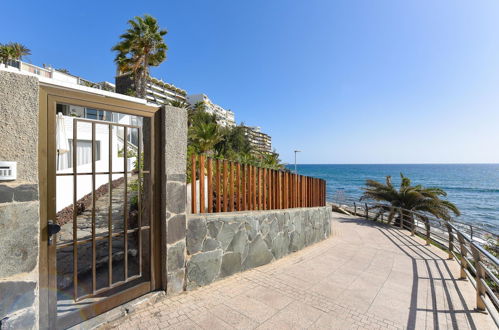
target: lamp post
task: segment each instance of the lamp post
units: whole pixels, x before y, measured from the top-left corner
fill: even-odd
[[[297,153],[302,151],[300,150],[294,150],[294,156],[295,160],[294,158],[295,163],[294,161],[295,170],[295,174],[298,174],[297,169]]]

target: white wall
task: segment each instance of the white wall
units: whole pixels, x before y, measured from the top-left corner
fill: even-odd
[[[109,127],[104,121],[103,124],[96,124],[96,141],[100,141],[100,160],[96,162],[96,172],[107,172],[109,165]],[[57,196],[56,209],[59,211],[73,203],[73,176],[57,176],[56,187]],[[112,136],[113,145],[112,148],[112,171],[120,172],[124,170],[124,157],[118,157],[118,151],[123,148],[122,144],[118,141],[116,134],[116,127],[113,127]],[[78,177],[77,182],[77,200],[92,192],[92,175],[83,175]],[[78,122],[77,140],[92,140],[91,124]],[[73,117],[64,116],[67,138],[73,139]],[[109,178],[107,174],[105,175],[96,175],[96,190],[100,186],[109,182]],[[92,163],[77,166],[77,173],[92,172]],[[128,159],[128,169],[132,170],[136,157]],[[73,168],[68,168],[63,170],[60,170],[56,173],[73,173]],[[115,173],[112,177],[113,180],[118,179],[124,175]]]
[[[78,81],[77,77],[60,72],[56,70],[52,70],[52,78],[59,81],[64,82],[77,84],[78,82]]]

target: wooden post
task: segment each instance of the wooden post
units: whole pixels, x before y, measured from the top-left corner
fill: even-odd
[[[191,213],[193,214],[197,213],[196,197],[196,155],[193,154],[191,157]]]
[[[253,172],[253,166],[249,165],[249,177],[248,182],[249,188],[249,199],[248,203],[249,207],[249,210],[254,210],[253,195],[254,195],[253,178],[254,173]]]
[[[258,206],[258,210],[262,210],[262,170],[261,168],[257,168],[257,196]]]
[[[229,173],[229,210],[232,212],[234,212],[234,163],[232,162],[230,162]]]
[[[279,208],[279,172],[275,170],[273,174],[274,176],[274,210],[280,209]]]
[[[236,182],[237,192],[236,191],[237,204],[236,202],[237,211],[241,211],[241,168],[240,163],[237,163],[236,174]]]
[[[485,280],[485,271],[481,261],[481,256],[479,251],[471,241],[470,246],[476,270],[475,278],[476,282],[476,309],[480,311],[486,311],[486,306],[484,302],[483,298],[486,294],[486,289],[481,280]]]
[[[452,231],[452,228],[447,222],[446,225],[448,233],[448,260],[453,259],[453,254],[452,252],[454,248],[454,243]]]
[[[228,164],[227,160],[224,160],[223,163],[223,208],[224,212],[228,212],[229,201],[228,182]]]
[[[289,188],[288,173],[286,172],[283,173],[284,179],[284,186],[283,184],[284,190],[284,195],[283,193],[284,199],[284,203],[283,208],[287,209],[289,206]]]
[[[460,233],[458,231],[457,235],[460,246],[460,262],[460,279],[467,279],[465,269],[469,268],[468,267],[467,256],[467,250],[465,247],[465,243],[464,239]]]
[[[207,177],[208,191],[208,205],[207,212],[212,214],[213,210],[213,180],[212,175],[213,177],[212,166],[212,159],[208,157],[207,167],[207,171],[208,179]]]
[[[252,210],[256,210],[257,209],[256,200],[256,169],[252,164],[251,169],[251,208]]]
[[[205,213],[205,184],[204,180],[205,176],[204,171],[204,166],[205,156],[200,154],[199,159],[199,178],[200,186],[199,184],[200,196],[200,213]]]
[[[263,189],[263,209],[266,210],[267,210],[267,169],[264,168],[263,171],[263,185],[262,183]]]
[[[247,165],[243,164],[242,167],[242,210],[248,210],[247,201],[247,179],[246,181],[247,175]]]
[[[218,158],[216,161],[216,212],[221,212],[221,187],[221,170],[220,161]]]

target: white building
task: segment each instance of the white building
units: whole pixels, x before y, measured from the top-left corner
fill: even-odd
[[[225,109],[218,105],[213,103],[208,97],[207,95],[203,94],[195,94],[187,96],[187,101],[192,107],[197,103],[201,103],[205,106],[205,111],[216,116],[217,121],[220,125],[225,127],[228,126],[234,126],[236,125],[234,112]]]
[[[260,126],[243,126],[245,135],[247,136],[253,150],[258,153],[265,153],[267,154],[272,153],[271,138],[268,134],[262,132]]]
[[[83,86],[95,88],[103,90],[115,92],[115,85],[109,82],[104,82],[96,83],[71,74],[53,68],[53,67],[45,65],[41,67],[28,63],[21,61],[14,60],[10,60],[6,68],[4,64],[0,64],[0,67],[12,70],[13,69],[17,69],[22,72],[27,72],[41,77],[53,79],[55,81],[63,83],[75,84]]]
[[[185,103],[187,93],[186,91],[171,84],[149,76],[147,83],[145,100],[150,103],[160,106],[163,105],[170,105],[172,101],[183,103]],[[116,93],[126,94],[128,95],[133,94],[135,87],[131,74],[126,73],[120,75],[115,78],[116,88]]]

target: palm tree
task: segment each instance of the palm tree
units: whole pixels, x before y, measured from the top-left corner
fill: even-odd
[[[12,49],[9,45],[5,44],[0,44],[0,63],[7,65],[7,63],[13,56]]]
[[[422,219],[425,214],[430,214],[440,219],[451,220],[451,213],[457,216],[461,215],[459,209],[452,203],[439,197],[448,196],[444,190],[437,188],[426,188],[420,185],[415,186],[411,186],[411,181],[401,173],[401,184],[398,190],[393,186],[390,175],[386,177],[386,183],[384,184],[374,180],[367,180],[361,200],[373,200],[379,203],[374,208],[380,209],[380,213],[375,217],[377,218],[383,210],[390,209],[389,222],[394,218],[394,207],[422,213]],[[408,217],[413,220],[412,216],[408,214],[404,214],[404,219]]]
[[[179,108],[188,108],[189,106],[189,104],[187,102],[175,100],[173,100],[169,102],[170,106],[176,107]]]
[[[284,168],[280,161],[279,156],[275,151],[271,153],[262,153],[261,156],[261,165],[264,167],[276,170],[280,170]]]
[[[21,61],[25,55],[26,56],[31,55],[31,50],[29,49],[25,46],[19,43],[15,42],[11,43],[10,43],[6,46],[9,46],[12,50],[12,58],[15,60]]]
[[[129,27],[125,33],[120,36],[121,41],[111,49],[118,52],[114,60],[117,65],[120,73],[125,73],[129,72],[133,76],[136,94],[139,97],[145,98],[146,92],[146,85],[149,78],[149,66],[159,66],[166,58],[166,52],[168,48],[164,40],[164,36],[168,32],[160,28],[156,19],[148,14],[141,17],[137,16],[132,20],[128,20]]]
[[[201,123],[191,129],[190,133],[190,139],[192,143],[195,147],[200,153],[205,154],[213,150],[214,146],[220,141],[222,137],[219,131],[219,129],[216,123]]]

